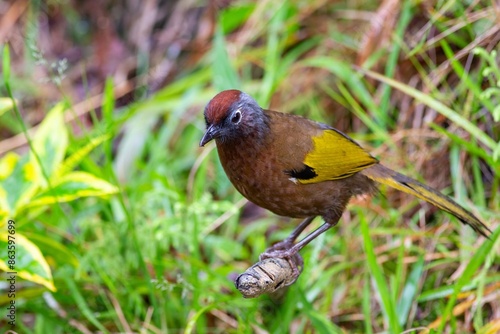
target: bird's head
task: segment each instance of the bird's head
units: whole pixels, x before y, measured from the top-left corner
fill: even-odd
[[[262,110],[254,99],[245,93],[238,90],[226,90],[216,95],[206,106],[204,113],[207,129],[203,137],[200,142],[200,146],[203,146],[214,139],[219,142],[227,142],[243,138],[252,135],[258,137],[264,135],[265,131],[268,127],[266,118]]]

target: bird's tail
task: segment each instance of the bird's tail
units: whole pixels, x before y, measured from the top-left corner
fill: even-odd
[[[384,184],[409,194],[411,194],[455,216],[465,224],[469,225],[477,232],[486,237],[491,234],[491,230],[472,214],[452,199],[436,190],[415,180],[390,169],[380,164],[376,164],[362,171],[361,173],[373,180],[379,183]]]

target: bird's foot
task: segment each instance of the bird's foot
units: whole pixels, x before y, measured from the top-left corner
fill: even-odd
[[[299,253],[298,254],[298,249],[294,247],[294,243],[286,239],[277,243],[269,248],[263,253],[259,257],[260,261],[267,259],[276,258],[281,258],[286,260],[289,264],[292,269],[292,277],[291,281],[293,282],[297,279],[301,272],[303,268],[303,260]]]

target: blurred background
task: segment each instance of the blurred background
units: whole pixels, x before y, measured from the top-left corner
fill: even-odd
[[[272,1],[66,0],[0,1],[0,39],[2,55],[0,93],[0,269],[5,272],[16,271],[15,296],[7,279],[0,281],[0,327],[23,333],[396,333],[404,332],[500,333],[500,189],[500,5],[495,0],[439,1],[307,0]],[[495,232],[488,241],[450,216],[405,195],[382,188],[376,197],[354,199],[339,225],[304,249],[305,271],[282,299],[244,299],[234,287],[234,278],[258,260],[258,255],[273,243],[284,238],[299,222],[270,214],[243,199],[229,183],[219,163],[213,143],[202,149],[197,146],[205,128],[203,107],[219,90],[239,88],[253,96],[263,107],[301,115],[335,126],[355,139],[388,166],[445,192],[485,222]],[[14,327],[6,309],[14,299],[16,308]],[[8,250],[12,243],[15,236],[15,262]]]

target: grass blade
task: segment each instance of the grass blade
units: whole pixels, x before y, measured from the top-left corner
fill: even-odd
[[[396,312],[394,301],[391,297],[390,289],[386,281],[385,281],[381,266],[378,264],[374,250],[374,248],[367,220],[362,212],[358,210],[358,214],[360,219],[360,224],[366,255],[366,260],[371,276],[373,279],[382,303],[381,307],[385,317],[388,322],[390,331],[392,333],[400,333],[401,330]]]
[[[479,267],[483,264],[488,254],[490,254],[495,244],[497,244],[500,236],[500,227],[499,225],[489,239],[485,240],[476,253],[472,256],[470,261],[463,273],[455,283],[453,293],[450,297],[443,314],[441,323],[439,327],[438,332],[440,333],[444,332],[444,328],[446,324],[451,317],[453,308],[457,299],[458,294],[467,283],[471,281],[472,277],[477,271]]]
[[[399,322],[401,326],[405,325],[407,320],[410,309],[415,297],[415,295],[418,289],[419,281],[423,271],[424,265],[424,257],[420,256],[418,260],[410,274],[397,305],[398,314]]]
[[[464,129],[492,150],[494,150],[497,145],[493,139],[486,134],[478,127],[460,115],[456,112],[439,101],[426,94],[421,92],[414,88],[390,78],[384,76],[372,71],[363,69],[360,68],[360,71],[373,78],[389,85],[399,90],[431,108],[432,108],[456,124]]]
[[[371,304],[370,287],[370,281],[368,276],[367,275],[364,281],[365,281],[363,287],[363,295],[362,306],[364,318],[364,327],[365,331],[363,331],[367,334],[372,334],[373,332],[372,328],[371,307],[370,302]]]

